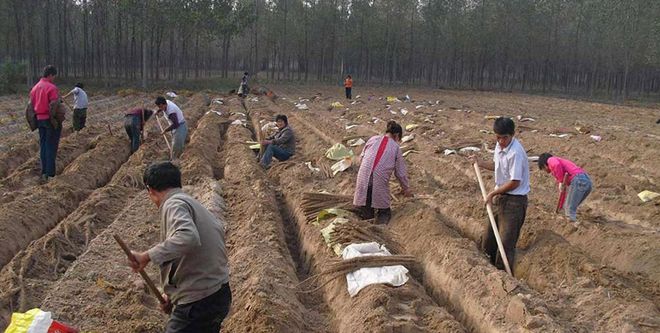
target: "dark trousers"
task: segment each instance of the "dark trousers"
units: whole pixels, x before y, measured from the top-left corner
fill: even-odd
[[[226,283],[215,293],[201,300],[192,303],[175,306],[166,327],[166,333],[219,333],[222,322],[229,312],[232,299],[231,291],[228,283]]]
[[[379,209],[372,208],[373,175],[373,173],[370,178],[368,186],[366,202],[365,206],[359,207],[360,215],[364,219],[375,219],[375,224],[388,224],[391,218],[391,208]]]
[[[40,153],[41,167],[42,171],[41,174],[50,177],[54,177],[56,173],[56,159],[61,133],[61,127],[57,129],[53,128],[52,123],[48,120],[38,120],[37,123],[39,131],[40,143]]]
[[[497,196],[494,208],[494,212],[496,223],[498,227],[503,246],[512,272],[515,260],[515,247],[520,234],[521,229],[524,224],[528,202],[527,196],[505,195]],[[489,222],[482,236],[482,249],[490,258],[491,263],[500,269],[504,269],[504,265],[499,253],[493,230]]]
[[[353,98],[352,97],[352,88],[346,87],[345,90],[346,94],[346,98],[349,99]]]
[[[79,109],[75,108],[77,109],[74,109],[73,118],[73,127],[75,131],[79,131],[83,128],[85,127],[86,122],[86,118],[87,108],[83,108]]]
[[[124,127],[129,138],[131,143],[131,153],[137,151],[141,143],[140,123],[141,119],[138,116],[130,115],[125,116]]]

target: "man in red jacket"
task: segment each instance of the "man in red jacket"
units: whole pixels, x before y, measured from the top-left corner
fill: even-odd
[[[31,103],[35,111],[40,140],[40,156],[42,172],[41,173],[43,182],[55,176],[56,168],[56,159],[61,133],[61,126],[55,129],[50,120],[50,113],[51,103],[56,102],[59,98],[59,93],[57,88],[53,82],[57,72],[56,67],[49,65],[44,68],[43,75],[39,82],[33,87],[30,93],[30,97]]]

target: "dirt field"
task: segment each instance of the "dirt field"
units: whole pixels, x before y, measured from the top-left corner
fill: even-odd
[[[341,88],[285,86],[273,88],[278,97],[274,102],[260,95],[247,98],[248,115],[233,96],[198,94],[178,99],[190,128],[189,141],[180,162],[186,189],[225,222],[234,302],[222,332],[657,332],[660,328],[660,201],[642,202],[636,195],[643,190],[660,191],[660,125],[656,124],[660,111],[516,94],[387,88],[354,89],[354,101],[343,100]],[[37,137],[26,131],[21,115],[22,100],[13,96],[0,97],[0,239],[3,245],[0,251],[0,329],[4,330],[12,312],[38,307],[87,332],[161,332],[166,319],[138,276],[125,267],[125,258],[111,236],[118,233],[134,249],[146,249],[158,240],[156,209],[144,193],[141,175],[146,164],[167,158],[167,148],[151,123],[147,142],[132,156],[121,122],[124,110],[151,102],[152,96],[94,96],[90,103],[88,128],[78,133],[65,130],[57,162],[57,175],[49,184],[40,185]],[[333,163],[323,155],[335,143],[382,133],[388,119],[417,127],[404,134],[414,134],[414,140],[403,144],[410,181],[416,198],[393,200],[393,220],[387,227],[369,227],[365,222],[351,221],[365,230],[361,237],[382,241],[389,248],[417,259],[406,284],[397,288],[381,285],[368,286],[353,298],[348,295],[345,277],[323,285],[313,279],[336,256],[319,233],[329,223],[310,224],[301,208],[303,192],[324,191],[352,196],[357,170],[356,165],[331,177],[323,171]],[[444,150],[477,147],[479,156],[489,158],[494,141],[490,116],[509,115],[517,121],[518,137],[531,157],[547,152],[568,158],[585,168],[594,182],[594,190],[578,212],[579,226],[573,226],[554,213],[558,193],[552,178],[530,162],[531,190],[527,218],[519,239],[514,278],[491,266],[477,246],[487,219],[473,168],[462,154],[445,155]],[[297,135],[297,154],[291,159],[263,171],[245,141],[256,140],[257,130],[279,113],[286,114]],[[493,187],[493,174],[483,172],[488,189]],[[147,274],[156,280],[158,268],[150,266]],[[227,102],[223,105],[209,102],[218,96]],[[322,171],[312,171],[304,162],[310,162]],[[386,96],[397,96],[401,101],[387,102]],[[392,182],[395,196],[400,187]],[[352,147],[356,155],[363,148]],[[231,124],[240,119],[245,125]]]

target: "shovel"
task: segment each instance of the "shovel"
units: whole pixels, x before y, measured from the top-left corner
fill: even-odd
[[[513,276],[510,267],[506,254],[503,247],[499,232],[491,205],[487,203],[486,207],[491,226],[492,227],[499,251],[503,261],[506,271],[509,275]],[[474,163],[473,165],[476,173],[482,194],[484,200],[486,200],[487,196],[486,190],[483,181],[478,164]]]

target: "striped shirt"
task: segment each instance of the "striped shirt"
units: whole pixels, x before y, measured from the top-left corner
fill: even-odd
[[[380,144],[384,137],[383,135],[377,135],[370,138],[366,144],[361,155],[362,160],[357,178],[353,204],[357,206],[365,206],[366,202],[370,176],[373,168],[372,203],[371,208],[383,209],[390,207],[390,197],[389,180],[393,172],[394,173],[404,191],[408,190],[409,186],[405,162],[399,145],[392,139],[388,140],[387,145],[377,166],[374,169],[373,166]]]

